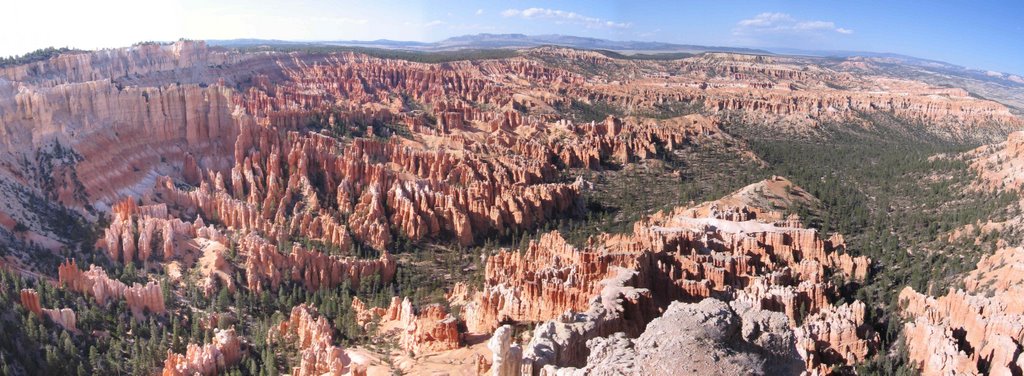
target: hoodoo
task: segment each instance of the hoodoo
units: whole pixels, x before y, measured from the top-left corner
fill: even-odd
[[[635,4],[481,5],[472,9],[449,2],[418,6],[329,7],[312,1],[272,10],[262,2],[210,6],[94,7],[15,0],[0,32],[18,41],[0,43],[0,57],[37,40],[43,23],[50,43],[108,46],[99,34],[167,40],[166,24],[185,25],[190,36],[241,35],[248,29],[305,40],[178,40],[91,51],[51,47],[0,61],[0,375],[481,375],[508,376],[643,375],[1019,375],[1024,369],[1024,250],[1020,235],[1024,229],[1024,78],[894,54],[847,52],[853,48],[936,50],[978,67],[1021,59],[1004,34],[1019,27],[1017,7],[977,4],[835,12],[836,4],[805,3],[799,15],[772,10],[746,15],[733,4]],[[354,41],[344,35],[439,36],[459,30],[487,30],[492,25],[544,34],[469,34],[436,42]],[[722,31],[745,45],[779,47],[769,50],[655,42],[656,38],[722,38]],[[933,20],[935,12],[964,14],[958,28]],[[863,17],[889,11],[885,33]],[[677,14],[701,14],[700,21],[665,24]],[[616,35],[645,41],[606,41],[593,35]]]

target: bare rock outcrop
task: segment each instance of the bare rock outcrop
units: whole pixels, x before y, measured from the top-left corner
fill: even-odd
[[[349,52],[327,53],[227,52],[184,40],[170,45],[144,44],[124,49],[69,54],[0,70],[0,183],[25,189],[0,192],[9,203],[0,213],[0,224],[11,231],[20,223],[29,242],[57,238],[21,213],[36,210],[15,191],[41,197],[93,219],[108,211],[112,220],[98,245],[114,261],[154,266],[196,260],[187,250],[198,249],[200,286],[210,296],[220,287],[270,293],[290,282],[311,290],[394,282],[398,263],[390,252],[407,243],[440,241],[469,246],[491,237],[522,233],[561,217],[582,213],[587,181],[566,179],[568,168],[596,170],[685,152],[696,145],[743,150],[744,144],[721,129],[725,120],[801,134],[817,133],[821,125],[884,126],[891,120],[907,126],[896,129],[959,141],[999,137],[1024,125],[1005,105],[973,97],[968,91],[818,64],[804,58],[711,53],[670,61],[616,59],[594,52],[552,47],[530,49],[515,57],[428,64]],[[491,367],[502,374],[610,362],[613,357],[641,362],[671,356],[670,348],[695,344],[659,342],[653,334],[683,310],[704,320],[698,326],[713,350],[739,346],[737,354],[796,351],[803,363],[778,365],[742,354],[735,364],[754,373],[794,367],[816,372],[861,361],[872,353],[878,337],[864,325],[865,307],[859,301],[835,307],[843,283],[869,279],[871,259],[848,254],[841,234],[820,234],[778,207],[820,204],[785,179],[773,178],[709,203],[656,214],[635,223],[632,233],[596,235],[583,244],[571,245],[557,232],[544,234],[518,251],[505,249],[487,256],[482,286],[456,285],[447,298],[463,307],[470,332],[507,334],[506,323],[539,324],[530,343],[516,356],[515,345],[496,335],[502,356]],[[1009,276],[968,279],[968,290],[933,299],[905,292],[913,356],[926,372],[1009,370],[1021,352],[1015,299],[983,296],[982,289],[1013,290]],[[378,318],[398,330],[400,346],[417,355],[460,347],[459,322],[440,306],[415,307],[398,298],[388,307],[368,308],[356,299],[352,306],[362,324]],[[94,265],[83,271],[71,260],[57,269],[61,284],[104,305],[123,298],[136,318],[166,311],[159,283],[125,285]],[[340,373],[349,366],[342,350],[333,344],[330,324],[302,305],[270,337],[295,342],[304,355],[295,374]],[[975,150],[972,165],[993,189],[1020,189],[1024,134],[1013,133],[1004,145]],[[223,370],[206,344],[169,361],[200,373]],[[29,293],[21,301],[32,312],[74,327],[73,313],[43,309]],[[234,270],[223,253],[236,249],[243,282],[234,286]],[[582,111],[618,114],[580,122]],[[579,67],[600,67],[600,74],[580,74]],[[45,247],[59,250],[60,241],[50,240]]]
[[[567,310],[582,311],[586,309],[590,299],[599,293],[601,288],[598,282],[613,275],[610,258],[590,249],[581,251],[566,243],[558,232],[543,234],[539,240],[530,242],[525,253],[511,252],[502,252],[488,258],[485,271],[485,290],[477,294],[474,300],[466,306],[467,325],[470,331],[492,331],[498,323],[506,320],[525,321],[542,321],[556,317]]]
[[[136,320],[142,320],[144,313],[163,314],[166,310],[162,288],[160,282],[149,282],[143,285],[137,283],[130,287],[120,281],[109,278],[103,269],[95,265],[91,265],[89,271],[82,271],[73,259],[61,264],[58,269],[59,283],[70,290],[92,296],[101,305],[105,305],[115,299],[124,299]]]
[[[87,271],[84,271],[79,268],[75,260],[69,260],[61,264],[58,269],[58,273],[60,285],[74,291],[93,296],[97,303],[104,305],[112,299],[117,299],[123,296],[128,287],[123,283],[117,280],[109,278],[103,269],[95,265],[91,265]]]
[[[698,303],[673,302],[663,314],[649,323],[642,334],[633,339],[621,333],[606,337],[595,338],[586,343],[592,349],[583,368],[566,368],[546,367],[541,374],[552,375],[665,375],[671,374],[748,375],[798,375],[802,368],[769,368],[768,363],[801,362],[795,352],[795,343],[783,317],[769,318],[768,322],[775,321],[778,325],[757,326],[764,322],[751,318],[743,319],[727,304],[711,297]]]
[[[656,316],[656,312],[652,304],[649,291],[628,286],[635,277],[635,273],[624,269],[618,269],[615,276],[601,282],[602,291],[590,301],[588,309],[578,314],[568,310],[560,318],[539,324],[534,331],[530,341],[524,349],[524,373],[535,374],[551,367],[574,366],[582,366],[586,360],[588,351],[587,341],[620,332],[633,337],[642,332],[644,324]]]
[[[464,308],[470,332],[486,332],[507,321],[540,322],[529,345],[525,349],[525,363],[534,375],[544,367],[582,367],[588,355],[586,341],[620,332],[632,338],[673,301],[698,302],[713,297],[734,302],[743,316],[760,317],[770,312],[782,315],[747,327],[770,326],[786,333],[785,339],[761,340],[765,344],[780,341],[803,346],[799,352],[795,346],[768,346],[787,349],[785,357],[773,355],[773,359],[803,359],[801,364],[771,365],[777,369],[825,369],[834,365],[849,365],[864,359],[873,351],[879,337],[865,325],[863,303],[835,308],[829,301],[839,293],[828,275],[833,273],[847,280],[865,280],[870,259],[846,255],[844,241],[838,234],[823,240],[815,230],[790,227],[801,222],[761,208],[754,218],[729,214],[742,212],[724,202],[716,205],[677,209],[668,213],[659,213],[636,223],[631,234],[593,236],[582,249],[566,244],[556,231],[531,242],[524,252],[500,252],[487,258],[484,283]]]
[[[335,287],[347,281],[352,287],[358,287],[361,281],[373,275],[377,275],[382,283],[392,282],[397,269],[396,260],[386,251],[382,252],[380,257],[375,260],[356,259],[351,257],[346,258],[325,254],[316,250],[309,250],[298,244],[294,244],[289,254],[280,253],[276,246],[253,233],[240,238],[238,244],[239,252],[244,258],[244,267],[247,278],[247,287],[253,291],[261,291],[265,288],[275,289],[284,281],[293,281],[302,283],[306,288],[312,290]]]
[[[239,362],[242,356],[241,341],[237,336],[234,329],[222,330],[216,329],[210,343],[202,345],[188,344],[185,354],[177,354],[169,351],[162,371],[162,376],[216,375],[224,372]]]
[[[662,156],[701,141],[733,144],[719,126],[722,117],[736,115],[753,123],[811,133],[823,123],[870,124],[869,118],[891,116],[937,136],[950,139],[986,138],[1021,127],[1022,121],[1001,104],[976,98],[963,89],[936,87],[912,80],[858,74],[794,57],[706,54],[669,62],[624,60],[561,48],[535,49],[517,57],[429,64],[343,52],[329,54],[225,52],[199,42],[181,41],[168,45],[144,44],[128,48],[69,54],[0,70],[0,123],[5,125],[0,147],[10,168],[0,179],[35,189],[50,199],[85,213],[92,207],[104,212],[121,199],[158,193],[153,199],[244,232],[257,231],[268,238],[299,237],[323,242],[346,252],[358,242],[383,251],[399,237],[414,241],[452,239],[465,246],[489,236],[535,228],[543,222],[580,209],[580,186],[560,181],[560,167],[595,168]],[[116,260],[149,260],[153,238],[166,238],[167,226],[143,223],[144,240],[118,223],[111,225],[107,249]],[[599,106],[635,115],[583,123],[567,110],[577,106]],[[31,206],[24,204],[5,213],[42,235],[43,227],[15,213]],[[577,64],[599,64],[603,73],[590,78],[569,68]],[[15,156],[34,152],[49,157],[21,166]],[[184,185],[178,189],[163,190],[161,175]]]
[[[820,374],[828,374],[830,364],[842,364],[853,365],[864,360],[878,342],[880,338],[864,320],[865,306],[860,300],[850,304],[844,304],[838,307],[830,306],[821,311],[806,318],[804,324],[795,330],[798,345],[797,349],[804,360],[807,369],[815,371]]]
[[[77,326],[77,317],[74,311],[69,308],[64,308],[60,309],[43,309],[42,313],[48,317],[53,322],[67,330],[73,332],[78,332]]]
[[[162,314],[166,312],[163,293],[159,282],[150,282],[145,285],[136,284],[126,289],[124,293],[124,298],[132,312],[133,316],[138,320],[141,320],[144,312],[148,312],[156,314]]]
[[[280,341],[293,343],[298,348],[301,358],[300,364],[292,369],[292,375],[299,376],[340,375],[345,373],[351,361],[342,348],[334,344],[333,327],[324,317],[317,318],[315,309],[310,308],[303,304],[293,308],[290,317],[279,325],[271,328],[268,334],[268,341]]]
[[[980,174],[980,180],[986,188],[996,190],[1019,190],[1024,184],[1024,131],[1018,131],[1009,134],[1005,142],[982,146],[966,153],[971,169]]]
[[[1024,288],[1018,282],[1020,278],[1019,268],[1024,257],[1024,250],[1018,247],[1001,249],[980,261],[977,268],[965,279],[967,290],[950,290],[945,296],[933,297],[919,293],[908,287],[901,291],[899,299],[903,314],[909,320],[904,327],[909,360],[925,375],[978,374],[1009,375],[1019,373],[1024,365],[1021,330],[1024,326],[1024,302],[1020,298]]]
[[[33,289],[22,289],[20,292],[20,302],[23,307],[27,310],[38,315],[42,316],[42,310],[39,296],[37,292]]]
[[[390,333],[397,332],[399,346],[415,355],[457,349],[462,343],[459,320],[447,312],[443,306],[436,304],[427,305],[417,310],[408,298],[402,299],[398,297],[393,298],[389,307],[385,308],[381,307],[367,308],[365,304],[357,297],[352,300],[352,308],[360,325],[366,325],[373,321],[377,323],[379,328],[378,335],[386,335]]]
[[[506,325],[498,328],[487,344],[492,353],[491,366],[491,370],[490,374],[493,376],[518,376],[522,374],[522,348],[517,344],[513,342],[512,333],[512,328]]]
[[[79,332],[76,325],[77,317],[74,311],[68,308],[58,309],[49,309],[41,307],[40,299],[38,293],[33,289],[22,289],[20,292],[20,303],[29,311],[40,317],[47,317],[56,324],[71,332]]]
[[[189,223],[171,216],[165,204],[139,206],[134,199],[129,198],[114,204],[111,211],[113,216],[109,225],[104,234],[104,244],[111,259],[127,263],[138,261],[146,262],[153,258],[169,261],[178,256],[177,250],[183,240],[195,238],[204,227],[201,221]]]

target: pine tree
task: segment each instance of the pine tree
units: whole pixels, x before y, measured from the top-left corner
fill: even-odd
[[[98,374],[102,373],[102,360],[97,349],[95,345],[91,345],[89,349],[88,354],[89,363],[94,373]]]

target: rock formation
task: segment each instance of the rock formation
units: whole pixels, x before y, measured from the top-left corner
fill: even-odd
[[[498,328],[487,344],[488,348],[492,351],[491,372],[491,376],[517,376],[522,374],[522,350],[520,346],[512,341],[512,328],[506,325]]]
[[[743,319],[725,303],[712,297],[696,303],[673,302],[662,316],[651,321],[639,337],[632,339],[620,333],[607,337],[599,337],[587,342],[591,350],[584,367],[578,369],[547,367],[542,373],[552,375],[665,375],[673,374],[744,375],[798,375],[802,370],[798,367],[769,367],[787,362],[799,364],[800,360],[793,350],[793,337],[781,315],[767,319],[776,325],[758,326],[748,313]]]
[[[298,244],[294,244],[289,254],[280,253],[273,244],[258,236],[251,234],[240,239],[238,244],[239,252],[244,258],[244,265],[249,289],[257,292],[267,288],[276,289],[282,281],[288,280],[302,283],[309,290],[335,287],[347,281],[354,288],[359,286],[360,281],[373,275],[378,275],[381,282],[388,283],[394,278],[397,266],[392,256],[385,250],[377,260],[366,260],[328,255],[315,250],[307,250]]]
[[[290,317],[279,325],[271,328],[268,334],[268,341],[276,342],[280,341],[293,343],[298,348],[301,358],[300,364],[292,369],[292,375],[298,376],[341,375],[346,372],[350,362],[349,358],[342,349],[334,344],[333,328],[324,317],[315,318],[315,309],[302,305],[293,307]]]
[[[88,271],[82,271],[73,259],[60,265],[58,273],[61,286],[80,293],[91,295],[101,306],[114,299],[124,298],[136,320],[142,320],[145,312],[157,314],[162,314],[166,311],[163,293],[159,282],[152,282],[142,285],[137,283],[130,287],[120,281],[109,278],[104,270],[92,264]]]
[[[124,293],[124,298],[131,310],[133,315],[137,320],[141,320],[144,312],[159,314],[166,312],[164,298],[159,282],[150,282],[145,285],[136,284],[126,289]]]
[[[82,271],[78,266],[75,260],[64,261],[59,267],[58,272],[60,285],[74,291],[93,296],[94,299],[101,305],[105,305],[110,299],[114,299],[122,297],[127,289],[126,285],[120,281],[109,278],[103,269],[95,265],[91,265],[88,271]]]
[[[986,188],[996,190],[1019,190],[1024,184],[1024,132],[1019,131],[1010,134],[1004,142],[996,144],[982,146],[967,153],[971,168],[980,174],[981,181]]]
[[[535,374],[549,368],[555,368],[567,366],[582,366],[587,359],[589,348],[588,341],[618,333],[623,333],[631,337],[639,335],[645,323],[658,315],[650,296],[650,291],[629,286],[636,274],[624,269],[618,269],[615,276],[601,282],[601,292],[591,300],[587,309],[582,312],[565,311],[561,317],[539,324],[534,331],[530,341],[524,349],[524,373]]]
[[[255,205],[265,228],[322,239],[347,249],[353,237],[380,250],[391,242],[391,227],[413,240],[448,237],[467,245],[482,235],[532,227],[574,202],[574,193],[561,184],[553,184],[553,164],[600,169],[602,164],[650,158],[698,139],[721,137],[715,118],[687,115],[659,123],[636,117],[579,124],[552,111],[573,103],[604,103],[641,112],[679,105],[702,108],[711,113],[738,112],[776,124],[816,124],[877,112],[891,113],[904,120],[936,127],[927,131],[954,138],[993,133],[1022,124],[1003,105],[973,98],[961,89],[937,88],[906,80],[858,76],[815,66],[794,58],[710,54],[674,62],[618,60],[567,49],[539,49],[527,53],[567,62],[599,61],[609,69],[606,75],[640,77],[629,81],[590,79],[560,67],[524,57],[433,65],[344,53],[327,55],[232,54],[209,50],[202,42],[181,41],[170,46],[151,46],[63,56],[44,62],[4,69],[3,75],[12,83],[0,89],[0,101],[8,151],[57,143],[82,157],[47,177],[67,205],[108,207],[127,195],[144,196],[157,176],[168,175],[194,186],[206,184],[221,186],[231,201],[204,216],[232,217],[250,225]],[[403,141],[385,142],[364,138],[345,146],[327,134],[384,136]],[[327,210],[337,207],[343,213],[355,212],[346,221]],[[409,111],[409,101],[424,104],[427,111]],[[299,131],[312,123],[324,133]],[[411,134],[396,138],[399,125]],[[471,189],[457,189],[474,177]],[[388,161],[385,167],[371,161]]]
[[[188,344],[186,354],[176,354],[169,351],[163,367],[162,376],[216,375],[222,373],[239,362],[242,356],[241,342],[233,329],[224,330],[216,329],[211,343],[202,345]]]
[[[197,233],[203,226],[201,221],[191,224],[170,216],[166,204],[140,206],[133,200],[129,198],[115,204],[112,210],[113,217],[110,225],[105,231],[104,238],[107,251],[111,259],[127,263],[137,261],[147,261],[156,254],[161,260],[170,260],[176,257],[182,240],[196,237]]]
[[[352,308],[355,312],[357,320],[360,324],[365,326],[372,321],[376,320],[379,328],[378,335],[384,335],[390,331],[397,331],[399,346],[415,355],[457,349],[461,344],[461,334],[459,330],[459,321],[442,306],[437,304],[428,305],[416,310],[408,298],[402,299],[394,296],[388,308],[377,307],[367,309],[365,304],[357,297],[352,300]]]
[[[474,332],[488,332],[496,328],[498,323],[509,320],[520,321],[542,321],[556,317],[567,310],[584,311],[590,299],[599,293],[601,286],[596,282],[612,276],[610,257],[601,255],[598,251],[579,251],[565,241],[557,231],[542,235],[539,240],[530,242],[525,252],[502,252],[488,258],[485,270],[485,289],[466,307],[467,327]]]
[[[20,292],[20,299],[21,305],[34,314],[41,317],[47,317],[56,324],[67,330],[74,332],[78,331],[76,326],[77,318],[73,310],[68,308],[58,309],[47,309],[41,308],[40,298],[37,292],[33,289],[22,289]]]
[[[227,255],[229,251],[223,243],[214,240],[196,239],[199,244],[200,250],[203,253],[198,262],[198,266],[200,273],[203,277],[200,282],[200,286],[208,297],[213,295],[218,291],[218,286],[222,287],[233,293],[236,288],[233,276],[234,266],[227,259]]]
[[[1020,371],[1024,365],[1024,357],[1019,356],[1022,352],[1020,328],[1024,327],[1024,305],[1019,298],[1024,291],[1024,287],[1019,283],[1020,275],[1018,269],[1024,259],[1024,248],[1003,248],[979,262],[978,268],[965,279],[967,290],[951,290],[944,296],[936,298],[921,294],[908,287],[900,293],[899,298],[903,313],[909,320],[904,327],[909,360],[925,375],[968,374],[1014,374]]]
[[[804,324],[794,331],[797,338],[797,349],[804,360],[807,369],[815,371],[820,374],[827,374],[829,370],[828,364],[852,364],[863,361],[871,351],[873,346],[878,343],[879,337],[865,322],[865,305],[858,300],[851,304],[845,304],[838,307],[830,306],[821,311],[806,318]]]
[[[33,289],[22,289],[20,292],[20,302],[23,307],[27,310],[38,315],[42,316],[42,310],[40,301],[38,293]]]
[[[76,325],[77,321],[77,317],[74,311],[68,308],[63,308],[61,309],[43,309],[42,313],[48,317],[52,321],[63,328],[72,332],[79,332]]]
[[[863,303],[835,308],[828,302],[838,293],[827,275],[836,274],[848,280],[866,279],[870,259],[846,255],[842,236],[821,239],[813,229],[794,228],[800,221],[764,211],[758,216],[735,216],[741,209],[716,205],[680,208],[668,213],[659,213],[636,223],[632,234],[594,236],[582,250],[567,244],[556,232],[546,234],[529,244],[524,252],[500,252],[487,259],[483,289],[475,293],[464,310],[470,332],[490,332],[502,322],[541,322],[525,352],[525,362],[535,373],[545,366],[583,366],[587,356],[586,341],[620,332],[634,337],[671,302],[679,300],[697,302],[713,296],[727,299],[748,308],[742,312],[774,311],[785,315],[795,344],[803,346],[800,352],[808,369],[823,369],[835,364],[853,364],[869,355],[879,337],[865,325]]]
[[[626,81],[595,82],[592,86],[575,88],[574,92],[587,96],[588,101],[608,103],[627,108],[649,108],[670,103],[700,107],[706,112],[739,114],[750,122],[774,128],[803,132],[825,123],[840,121],[869,124],[874,114],[888,113],[905,122],[919,125],[924,131],[949,139],[989,140],[1020,126],[1022,120],[1011,113],[1008,108],[998,103],[974,99],[965,89],[938,87],[906,79],[859,75],[823,68],[794,57],[772,57],[717,53],[684,59],[672,66],[643,62],[628,63],[606,60],[604,64],[619,65],[621,70],[632,69],[646,72],[646,76]],[[571,50],[549,51],[543,53],[555,55],[570,63],[574,61]]]
[[[807,58],[710,53],[669,61],[613,58],[597,52],[548,47],[520,51],[514,57],[429,64],[348,52],[244,52],[209,48],[202,42],[183,41],[85,53],[72,53],[0,70],[0,227],[19,234],[2,239],[54,250],[74,248],[73,235],[45,220],[58,208],[83,221],[111,218],[97,247],[115,262],[177,269],[177,276],[195,276],[207,296],[221,288],[273,293],[292,282],[309,291],[396,281],[398,248],[427,241],[466,246],[535,229],[557,218],[583,215],[589,183],[580,178],[642,160],[686,154],[696,146],[744,151],[744,143],[721,128],[735,122],[770,132],[817,133],[821,126],[886,127],[951,141],[974,141],[999,137],[1024,123],[1002,104],[974,97],[965,90],[820,64]],[[781,178],[772,178],[710,203],[655,214],[634,224],[633,232],[597,235],[580,245],[569,245],[558,232],[545,233],[518,251],[504,250],[487,255],[482,286],[455,285],[447,299],[464,309],[467,329],[476,334],[494,334],[492,373],[587,372],[612,361],[642,372],[681,371],[645,368],[681,349],[707,344],[711,357],[691,360],[707,364],[731,360],[729,371],[758,373],[800,368],[812,373],[865,360],[879,340],[865,324],[865,306],[858,302],[836,306],[840,284],[869,278],[871,259],[848,254],[841,234],[821,235],[778,207],[821,207],[809,194]],[[979,275],[967,290],[935,300],[905,292],[910,337],[926,340],[911,347],[912,358],[925,372],[1008,370],[1020,351],[1012,317],[996,317],[990,306],[1016,307],[1016,302],[977,294],[989,280]],[[418,355],[460,347],[459,322],[440,305],[418,307],[396,298],[389,307],[369,308],[356,299],[351,306],[362,324],[379,319],[395,329],[402,348]],[[294,342],[303,355],[294,375],[340,373],[350,368],[347,356],[334,342],[329,323],[304,304],[270,334],[271,340]],[[84,271],[72,260],[57,269],[61,285],[106,304],[123,298],[136,318],[166,310],[159,282],[126,286],[95,265]],[[1024,135],[1015,132],[1003,146],[975,150],[972,166],[995,189],[1020,189]],[[164,372],[212,374],[224,370],[238,352],[233,333],[220,332],[214,342],[169,355]],[[42,309],[35,294],[22,292],[23,306],[73,330],[74,312]],[[691,322],[696,333],[678,341],[654,338],[671,322]],[[512,343],[509,322],[539,325],[525,348]],[[767,353],[786,362],[760,361]]]

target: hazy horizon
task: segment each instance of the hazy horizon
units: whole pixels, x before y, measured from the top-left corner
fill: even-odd
[[[351,1],[305,0],[283,3],[266,0],[204,2],[196,0],[157,1],[143,7],[127,0],[103,0],[90,3],[56,0],[10,3],[12,19],[0,25],[0,56],[21,55],[47,46],[92,49],[124,47],[142,41],[261,39],[292,41],[389,40],[435,42],[451,37],[484,33],[540,35],[554,34],[622,41],[648,41],[696,45],[746,48],[891,53],[942,61],[975,69],[1024,75],[1024,50],[1020,42],[1024,29],[1017,20],[1024,18],[1024,5],[1009,1],[956,2],[870,1],[851,3],[823,3],[806,1],[664,2],[496,1],[468,4],[449,0],[404,2],[389,0],[368,4]]]

